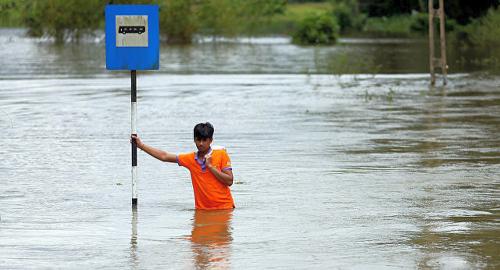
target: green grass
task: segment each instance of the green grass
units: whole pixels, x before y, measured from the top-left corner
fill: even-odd
[[[325,11],[331,9],[331,4],[327,2],[321,3],[298,3],[288,4],[284,13],[284,14],[275,15],[267,24],[260,27],[256,30],[256,35],[265,35],[274,34],[289,35],[295,31],[300,21],[304,19],[308,14],[313,13]]]
[[[292,20],[299,21],[303,19],[309,14],[315,12],[321,11],[325,11],[331,9],[331,4],[327,2],[323,2],[319,3],[314,3],[292,4],[288,4],[285,12],[284,17]]]
[[[382,17],[374,17],[368,18],[362,30],[363,33],[373,36],[401,37],[407,37],[412,35],[411,26],[414,20],[411,15],[398,15],[400,16]]]

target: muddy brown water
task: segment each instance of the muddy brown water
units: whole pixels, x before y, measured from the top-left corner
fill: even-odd
[[[127,73],[108,72],[104,68],[104,48],[101,40],[57,47],[43,41],[23,37],[21,30],[1,30],[0,35],[0,126],[3,130],[0,152],[0,268],[5,269],[163,269],[390,269],[408,268],[437,269],[494,269],[499,267],[500,233],[500,78],[486,73],[464,70],[451,74],[447,87],[429,88],[424,53],[410,66],[400,65],[414,47],[415,52],[422,46],[406,40],[345,40],[340,46],[311,48],[292,46],[284,38],[266,38],[215,43],[203,42],[190,47],[162,47],[160,71],[138,73],[138,130],[145,143],[174,152],[193,151],[192,128],[196,122],[212,121],[216,129],[214,144],[226,146],[231,157],[236,181],[232,188],[237,208],[232,211],[196,212],[188,172],[175,165],[162,163],[139,151],[139,211],[131,211],[130,156],[130,81]],[[377,63],[377,71],[366,65],[347,65],[355,74],[339,76],[334,72],[349,52],[358,57],[355,63]]]

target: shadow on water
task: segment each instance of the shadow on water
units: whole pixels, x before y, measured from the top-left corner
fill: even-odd
[[[228,210],[216,210],[212,211],[200,210],[195,210],[193,220],[193,227],[190,239],[191,241],[196,269],[205,269],[209,268],[226,269],[230,269],[230,255],[232,238],[231,233],[231,222],[233,211],[232,209]]]

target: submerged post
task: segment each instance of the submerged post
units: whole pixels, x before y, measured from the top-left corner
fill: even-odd
[[[439,0],[439,7],[440,29],[440,34],[441,60],[440,64],[443,77],[443,84],[446,85],[447,83],[447,71],[448,65],[447,67],[446,50],[445,28],[445,21],[444,4],[444,0]]]
[[[136,115],[137,113],[137,97],[136,70],[132,70],[131,73],[131,135],[137,135]],[[132,140],[132,152],[131,150],[132,156],[132,206],[135,207],[137,206],[137,145],[135,140]]]
[[[445,27],[445,19],[444,4],[444,0],[439,0],[439,9],[434,9],[434,0],[428,0],[429,24],[429,61],[431,80],[431,85],[435,85],[436,76],[435,71],[437,68],[440,69],[443,77],[443,84],[446,85],[447,83],[447,69],[446,50]],[[434,23],[436,17],[440,18],[439,19],[440,51],[440,58],[435,57],[435,43],[434,39],[435,21]]]
[[[105,9],[106,57],[106,68],[109,70],[130,70],[131,74],[131,134],[137,134],[137,70],[155,70],[159,69],[159,9],[158,5],[107,5]],[[132,208],[136,209],[138,201],[137,182],[138,175],[137,170],[137,145],[135,140],[131,140],[132,152]]]
[[[428,22],[429,28],[429,63],[431,79],[431,85],[435,85],[435,80],[434,61],[435,57],[434,56],[434,7],[433,0],[428,0],[428,6],[429,18]]]

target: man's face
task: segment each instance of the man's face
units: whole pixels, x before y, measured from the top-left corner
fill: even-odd
[[[212,139],[207,138],[203,139],[195,138],[195,140],[194,141],[198,150],[198,151],[203,152],[207,152],[212,142]]]

